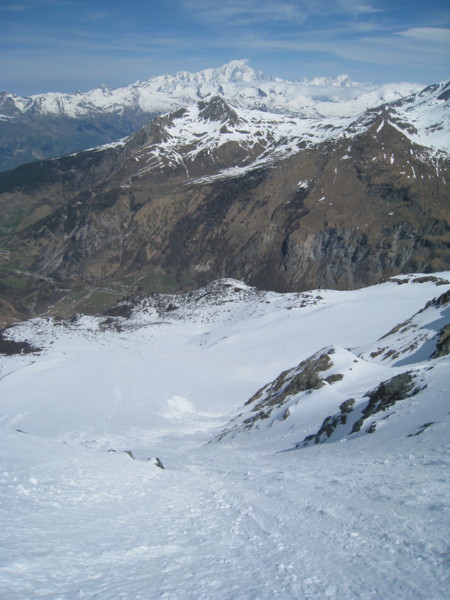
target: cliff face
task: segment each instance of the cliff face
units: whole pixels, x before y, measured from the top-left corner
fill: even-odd
[[[290,145],[269,126],[258,124],[259,137],[252,133],[251,124],[220,100],[199,104],[201,131],[176,138],[173,133],[187,127],[187,112],[183,110],[152,122],[120,146],[27,166],[0,175],[1,203],[4,220],[2,253],[4,269],[31,272],[49,292],[45,280],[61,285],[128,286],[171,290],[197,286],[221,277],[234,277],[260,287],[281,291],[325,287],[348,289],[378,282],[385,277],[404,272],[431,272],[450,268],[449,202],[446,185],[449,175],[449,157],[413,142],[383,108],[367,116],[363,122],[310,142],[296,138]],[[3,269],[3,294],[11,294]],[[223,139],[224,135],[238,131],[242,137]]]

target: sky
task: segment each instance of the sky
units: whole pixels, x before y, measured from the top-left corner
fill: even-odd
[[[354,81],[380,83],[404,81],[431,84],[450,77],[450,2],[446,0],[238,0],[0,0],[0,89],[25,96],[48,91],[72,92],[89,90],[104,84],[113,88],[166,73],[171,74],[184,70],[195,72],[205,68],[218,67],[231,60],[247,59],[250,66],[267,74],[294,81],[304,77],[349,75]]]

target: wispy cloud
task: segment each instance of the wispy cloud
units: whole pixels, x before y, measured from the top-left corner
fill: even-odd
[[[374,6],[366,2],[362,2],[358,0],[337,0],[336,5],[339,12],[345,12],[360,15],[372,14],[384,12],[387,9],[383,8]]]
[[[69,6],[74,7],[86,6],[85,2],[81,1],[73,0],[34,0],[26,2],[0,5],[0,11],[11,12],[22,12],[41,8],[47,6],[60,7],[64,8]]]
[[[442,61],[442,44],[429,44],[427,39],[421,39],[411,36],[398,37],[389,35],[375,36],[364,36],[352,39],[336,38],[330,32],[322,31],[320,36],[312,35],[274,37],[270,38],[253,34],[240,38],[235,39],[235,46],[282,53],[286,52],[305,53],[317,53],[321,55],[328,55],[337,59],[344,59],[366,64],[382,66],[397,65],[409,65],[413,56],[415,66],[430,67],[437,61]]]
[[[0,12],[12,12],[10,13],[18,12],[22,12],[26,10],[30,6],[23,4],[15,4],[13,5],[6,5],[0,6]]]
[[[430,42],[434,44],[446,44],[450,52],[450,28],[426,27],[414,27],[406,30],[397,32],[397,35],[424,42]]]
[[[376,65],[405,64],[414,56],[416,64],[425,65],[442,57],[443,47],[450,42],[450,31],[442,28],[413,28],[390,35],[385,33],[380,34],[363,28],[356,31],[350,26],[341,25],[335,28],[324,28],[298,34],[291,32],[268,35],[264,32],[244,30],[233,35],[233,47],[242,57],[248,50],[277,53],[294,52],[299,54],[312,52],[331,57]],[[96,33],[89,29],[74,28],[70,37],[63,32],[58,35],[53,34],[50,40],[50,33],[45,30],[32,35],[26,32],[20,34],[5,34],[2,41],[20,48],[34,48],[36,52],[51,50],[61,52],[60,56],[76,53],[81,56],[94,55],[115,55],[144,56],[150,53],[200,52],[229,49],[230,41],[226,32],[205,39],[200,35],[149,35],[145,32],[136,32],[133,36],[125,35],[112,35],[107,31],[101,31]],[[349,30],[353,34],[349,38]]]
[[[183,0],[183,7],[189,11],[194,18],[212,23],[225,23],[246,26],[252,23],[283,22],[301,24],[313,17],[325,17],[345,13],[351,15],[359,15],[376,13],[381,11],[366,2],[358,0],[336,0],[332,2],[323,2],[323,0],[300,0],[295,2],[287,1],[277,3],[267,0],[229,0],[221,4],[217,4],[208,0]]]
[[[225,23],[239,25],[247,25],[251,23],[259,23],[284,21],[288,19],[298,22],[302,22],[307,18],[308,14],[304,7],[291,2],[271,3],[254,0],[248,0],[240,1],[232,0],[218,4],[205,0],[184,0],[183,5],[193,18],[203,22],[214,23]]]

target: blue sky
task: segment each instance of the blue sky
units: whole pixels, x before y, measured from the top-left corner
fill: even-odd
[[[335,76],[346,72],[353,80],[375,82],[411,81],[429,84],[450,77],[450,9],[448,0],[250,0],[57,0],[0,0],[0,89],[24,95],[48,91],[86,91],[103,83],[115,87],[161,74],[185,70],[192,71],[219,66],[233,59],[248,59],[251,66],[269,75],[292,80],[318,75]]]

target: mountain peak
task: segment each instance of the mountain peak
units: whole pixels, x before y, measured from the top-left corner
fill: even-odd
[[[230,121],[234,123],[238,121],[238,115],[221,96],[215,96],[209,100],[198,103],[199,109],[199,117],[204,120],[211,121],[229,122]]]
[[[257,81],[269,79],[261,72],[249,67],[246,60],[233,60],[217,68],[210,68],[194,73],[184,71],[177,73],[175,77],[180,80],[186,82],[216,83],[251,83]]]
[[[233,60],[214,70],[217,74],[217,78],[223,81],[238,82],[243,82],[248,83],[260,80],[268,79],[263,73],[248,66],[248,60]]]

